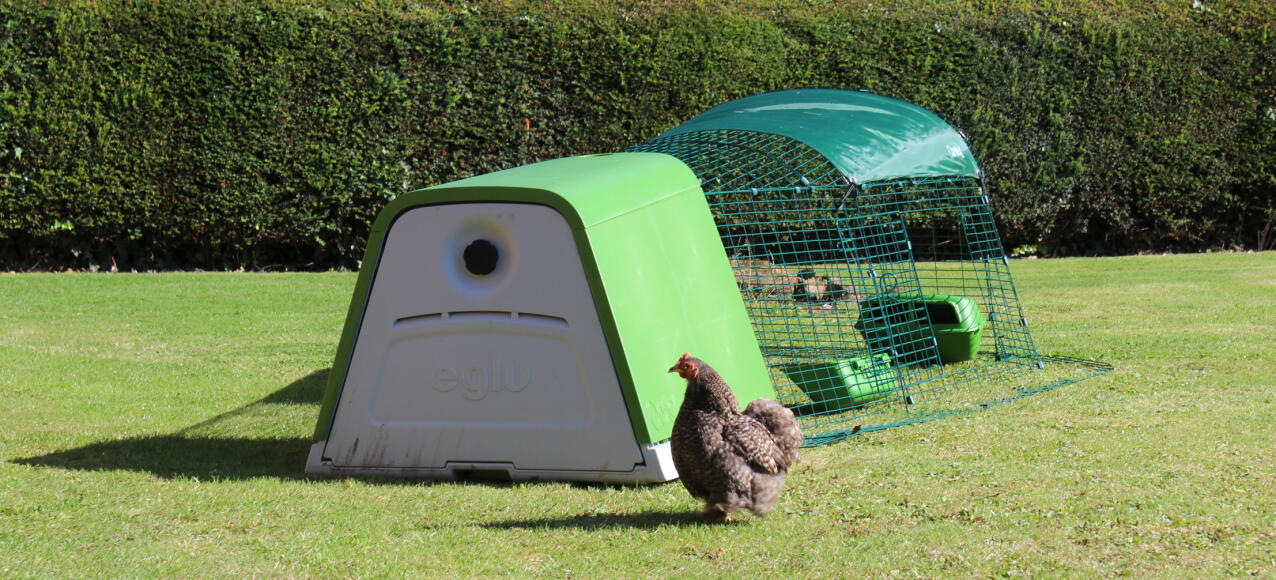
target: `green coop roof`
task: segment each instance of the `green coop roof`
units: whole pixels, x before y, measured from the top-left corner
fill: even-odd
[[[979,178],[979,168],[966,140],[959,132],[933,112],[897,99],[864,92],[833,89],[800,89],[759,94],[719,105],[665,133],[661,137],[707,130],[743,130],[781,135],[806,144],[824,156],[845,175],[863,183],[906,177],[966,176]]]

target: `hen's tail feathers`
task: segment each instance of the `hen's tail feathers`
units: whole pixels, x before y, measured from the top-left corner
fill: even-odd
[[[752,483],[752,496],[753,504],[747,507],[758,517],[764,518],[772,511],[774,502],[778,497],[785,483],[784,476],[756,473]]]
[[[760,398],[751,402],[745,409],[744,414],[756,420],[766,427],[778,447],[783,451],[788,466],[797,462],[799,457],[798,450],[801,446],[803,439],[800,427],[792,411],[775,401]]]

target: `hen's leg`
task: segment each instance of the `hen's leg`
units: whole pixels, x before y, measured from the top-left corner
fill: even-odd
[[[731,522],[730,513],[727,506],[723,504],[707,503],[701,513],[703,517],[710,521],[717,522]]]

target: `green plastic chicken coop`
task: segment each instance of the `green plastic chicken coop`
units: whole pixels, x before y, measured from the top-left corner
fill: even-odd
[[[374,224],[322,405],[306,470],[312,473],[458,479],[469,477],[634,482],[666,481],[677,477],[667,443],[686,383],[666,371],[679,355],[689,351],[709,361],[731,382],[742,401],[773,396],[765,365],[705,197],[693,172],[673,157],[646,153],[622,153],[553,160],[403,194],[385,208]]]
[[[987,196],[983,174],[964,136],[934,113],[900,100],[863,92],[816,88],[759,94],[720,105],[628,151],[665,153],[683,161],[700,179],[779,401],[798,412],[809,445],[834,440],[851,434],[974,411],[1088,378],[1112,369],[1100,362],[1039,354],[1022,311]]]

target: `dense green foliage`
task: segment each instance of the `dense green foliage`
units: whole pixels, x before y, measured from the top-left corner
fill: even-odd
[[[1276,11],[1264,0],[1228,3],[1164,1],[1128,8],[1124,2],[1052,3],[887,0],[844,2],[760,0],[730,6],[568,0],[548,6],[510,1],[449,5],[383,0],[352,8],[338,2],[252,1],[0,0],[0,267],[236,268],[356,267],[374,213],[398,192],[521,164],[580,153],[614,151],[641,142],[715,104],[761,91],[810,86],[861,88],[905,99],[939,112],[967,133],[990,178],[992,200],[1008,247],[1031,244],[1051,253],[1096,253],[1274,246],[1276,237]]]

